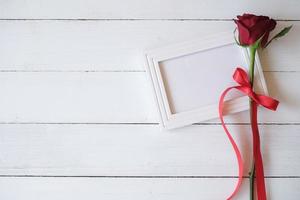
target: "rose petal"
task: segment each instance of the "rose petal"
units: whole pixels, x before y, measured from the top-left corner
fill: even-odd
[[[256,23],[252,28],[251,26],[250,33],[250,38],[251,44],[255,43],[257,40],[261,38],[264,34],[269,33],[269,29],[268,31],[269,25],[269,21],[271,20],[260,20],[260,21]]]
[[[267,43],[269,35],[269,32],[266,32],[261,41],[261,46],[264,48]]]
[[[249,38],[250,34],[248,29],[238,20],[235,20],[233,21],[237,24],[239,33],[239,42],[243,45],[249,45]]]
[[[267,43],[269,35],[270,32],[275,28],[277,23],[276,22],[275,20],[271,19],[268,21],[267,27],[266,25],[266,29],[267,29],[265,34],[261,42],[261,46],[264,48]]]
[[[246,13],[241,16],[239,15],[236,17],[239,19],[240,23],[242,23],[246,28],[250,28],[252,27],[261,20],[266,20],[270,18],[266,16],[257,16],[252,14],[248,14]]]
[[[259,39],[263,36],[261,43],[263,47],[267,42],[269,35],[270,31],[274,29],[276,25],[276,21],[272,19],[271,19],[267,16],[261,16],[263,15],[258,16],[253,14],[245,13],[242,16],[238,14],[237,19],[239,20],[234,20],[237,25],[239,33],[239,40],[241,44],[245,45],[249,45],[253,44]]]
[[[274,19],[270,19],[269,22],[269,26],[268,30],[271,31],[275,29],[273,28],[275,28],[277,23],[276,22]]]

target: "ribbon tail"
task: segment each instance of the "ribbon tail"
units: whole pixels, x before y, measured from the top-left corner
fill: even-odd
[[[252,108],[251,113],[252,111],[251,120],[251,125],[253,137],[253,151],[254,157],[256,181],[257,189],[257,196],[258,200],[266,200],[266,193],[264,175],[263,162],[260,147],[260,139],[258,126],[257,121],[257,108],[258,106],[256,102],[252,101]]]
[[[222,94],[219,101],[219,117],[221,121],[222,126],[227,135],[236,155],[236,156],[238,163],[239,173],[238,177],[238,181],[235,188],[233,192],[227,199],[227,200],[231,200],[233,197],[238,191],[241,185],[243,177],[243,162],[241,154],[239,149],[237,145],[227,128],[224,122],[223,115],[224,103],[224,99],[227,93],[232,89],[237,88],[235,87],[230,87],[226,89]]]

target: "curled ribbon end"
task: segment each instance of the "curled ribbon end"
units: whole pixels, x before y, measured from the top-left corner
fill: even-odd
[[[239,171],[238,182],[233,192],[226,200],[231,200],[235,195],[239,189],[241,185],[243,176],[243,162],[241,154],[239,149],[236,143],[227,128],[224,122],[223,115],[223,109],[224,99],[227,93],[232,89],[236,89],[248,96],[256,103],[252,104],[255,105],[252,109],[255,108],[253,112],[253,119],[251,120],[255,123],[251,125],[255,128],[253,128],[253,135],[256,136],[256,140],[254,140],[257,144],[257,136],[259,139],[259,134],[257,124],[257,106],[260,105],[271,110],[275,111],[279,105],[279,101],[276,100],[268,96],[257,94],[254,92],[249,80],[247,73],[243,69],[238,67],[235,71],[233,75],[233,79],[240,85],[234,86],[225,89],[222,94],[219,101],[219,116],[223,128],[228,137],[231,144],[235,152],[238,162],[239,167]],[[257,180],[258,195],[258,199],[262,200],[266,200],[266,195],[264,179],[263,165],[260,150],[258,147],[258,151],[255,151],[255,160],[258,160],[255,165],[257,170],[256,174]]]

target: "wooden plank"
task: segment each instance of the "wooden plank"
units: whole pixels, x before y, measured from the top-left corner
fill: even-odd
[[[232,31],[236,27],[232,21],[149,21],[107,21],[0,21],[0,70],[53,71],[95,71],[144,71],[144,59],[143,52],[147,49],[154,48],[199,37],[204,37],[224,31]],[[267,71],[300,71],[300,58],[298,53],[300,50],[300,42],[298,39],[300,32],[300,22],[280,22],[278,29],[274,33],[284,26],[294,24],[292,31],[285,37],[274,43],[266,50],[262,52],[262,62],[263,68]]]
[[[133,73],[83,73],[79,72],[63,73],[58,72],[48,73],[40,73],[36,72],[28,73],[0,73],[0,89],[2,98],[0,100],[1,122],[25,122],[80,123],[86,123],[143,122],[153,121],[156,112],[151,94],[151,91],[147,84],[145,73],[131,72]]]
[[[149,1],[143,0],[128,0],[124,1],[120,0],[114,0],[108,1],[100,0],[73,0],[72,2],[65,0],[55,0],[49,1],[33,0],[29,2],[25,0],[11,0],[9,1],[1,1],[0,8],[0,18],[8,18],[12,19],[19,18],[28,18],[32,19],[39,18],[47,19],[58,18],[68,18],[75,19],[79,18],[102,19],[126,19],[130,18],[139,19],[149,18],[154,19],[179,19],[186,18],[184,19],[212,18],[217,19],[222,18],[231,19],[238,14],[245,12],[245,11],[260,14],[270,15],[276,18],[287,19],[300,19],[299,9],[300,3],[296,0],[284,2],[284,9],[282,9],[282,1],[278,0],[268,1],[270,0],[252,1],[235,1],[233,0],[221,2],[216,0],[206,0],[202,1],[192,0],[166,0],[162,1],[156,0]]]
[[[0,175],[23,175],[100,176],[237,176],[237,164],[232,147],[220,125],[197,125],[176,130],[162,132],[157,125],[37,125],[27,125],[1,124],[0,129],[1,134],[0,145]],[[299,131],[300,127],[296,125],[274,126],[267,125],[261,127],[262,150],[264,158],[266,176],[299,176],[300,160],[298,153],[300,149]],[[245,177],[249,170],[251,155],[251,134],[248,126],[244,125],[229,126],[242,151],[245,162]]]
[[[0,103],[0,123],[157,123],[159,122],[152,89],[148,80],[145,72],[97,72],[93,73],[79,72],[53,72],[49,73],[41,72],[2,72],[0,75],[0,90],[1,94]],[[299,110],[300,102],[300,90],[298,89],[300,73],[278,72],[265,72],[266,79],[268,84],[271,95],[282,101],[278,110],[274,112],[262,109],[260,113],[260,122],[267,123],[300,123],[300,114]],[[248,116],[248,111],[227,117],[226,121],[240,123],[249,121]],[[216,119],[208,122],[220,122]]]
[[[229,195],[232,190],[236,180],[219,178],[215,179],[198,179],[162,178],[136,178],[138,179],[130,178],[113,179],[101,178],[0,178],[0,198],[5,199],[24,200],[22,199],[40,200],[38,199],[49,200],[55,199],[58,200],[71,199],[75,200],[84,199],[94,200],[98,199],[113,200],[130,200],[134,199],[145,200],[179,200],[186,199],[193,200],[204,199],[209,200],[224,199]],[[300,193],[300,179],[272,179],[266,179],[268,199],[277,200],[298,200]],[[238,194],[234,199],[243,200],[249,199],[248,184],[247,178]]]

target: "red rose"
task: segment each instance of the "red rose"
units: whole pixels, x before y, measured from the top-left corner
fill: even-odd
[[[242,16],[238,15],[236,20],[235,18],[234,20],[237,25],[239,34],[239,41],[241,45],[248,45],[248,46],[253,44],[259,39],[263,36],[262,40],[261,41],[261,46],[264,47],[267,43],[269,35],[270,32],[274,29],[276,25],[276,21],[266,16],[258,16],[251,14],[243,14]]]

